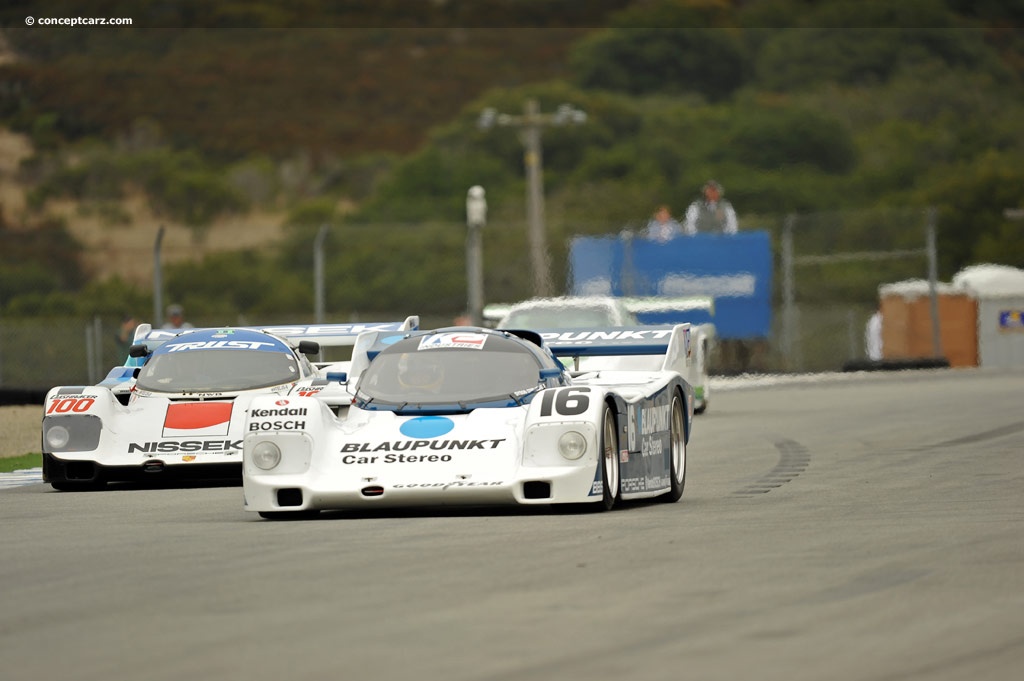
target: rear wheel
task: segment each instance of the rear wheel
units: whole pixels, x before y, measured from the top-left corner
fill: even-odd
[[[601,442],[603,506],[605,510],[611,510],[620,496],[620,474],[618,436],[614,414],[610,407],[606,406],[604,411]]]
[[[665,502],[676,502],[682,497],[685,483],[686,467],[686,448],[684,415],[682,399],[677,392],[673,398],[671,407],[670,434],[671,490],[661,497]]]
[[[710,394],[710,381],[708,365],[708,351],[706,339],[701,343],[698,355],[699,369],[699,378],[701,385],[702,398],[699,406],[694,409],[694,413],[704,413],[708,407]]]

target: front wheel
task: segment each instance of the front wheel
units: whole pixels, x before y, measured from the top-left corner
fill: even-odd
[[[686,444],[684,415],[682,399],[678,393],[673,396],[671,408],[670,432],[671,490],[660,498],[667,502],[676,502],[682,497],[685,483],[686,467]]]
[[[316,518],[319,514],[319,510],[313,509],[314,510],[292,511],[259,511],[258,514],[261,518],[269,520],[304,520]]]
[[[603,496],[602,501],[604,510],[612,510],[620,495],[620,467],[618,445],[618,434],[614,415],[610,407],[606,406],[604,411],[601,441],[601,456],[602,486]]]

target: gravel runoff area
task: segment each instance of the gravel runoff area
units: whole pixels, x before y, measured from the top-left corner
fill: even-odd
[[[0,458],[12,457],[41,452],[41,435],[42,405],[19,405],[0,407]]]

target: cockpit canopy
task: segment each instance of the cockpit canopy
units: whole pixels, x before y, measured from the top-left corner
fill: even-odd
[[[473,331],[441,331],[407,338],[390,345],[375,357],[361,377],[357,389],[357,399],[366,404],[383,405],[447,405],[518,402],[526,395],[542,387],[540,369],[555,367],[554,363],[546,364],[543,355],[519,339],[502,334]]]
[[[232,392],[273,387],[294,382],[302,378],[301,361],[287,344],[274,336],[259,332],[238,329],[219,331],[203,331],[181,335],[161,344],[139,371],[136,383],[138,389],[159,392],[192,393],[197,392]]]

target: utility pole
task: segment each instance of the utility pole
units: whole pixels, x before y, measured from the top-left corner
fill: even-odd
[[[325,315],[324,270],[324,244],[329,228],[328,224],[321,224],[314,241],[313,257],[314,271],[314,320],[316,324],[323,324]]]
[[[483,265],[482,230],[486,223],[487,204],[483,187],[475,185],[467,191],[466,208],[467,235],[466,250],[468,309],[471,325],[478,326],[483,325]]]
[[[527,209],[529,249],[534,282],[534,292],[536,296],[544,297],[553,295],[547,246],[544,207],[543,174],[543,159],[541,139],[541,129],[546,126],[580,125],[586,121],[586,113],[567,104],[561,104],[553,114],[541,113],[538,102],[532,98],[525,103],[523,115],[511,115],[497,112],[494,108],[484,109],[477,124],[482,129],[487,130],[494,126],[513,127],[521,131],[520,138],[524,147],[524,164],[527,183]]]

